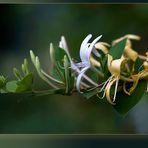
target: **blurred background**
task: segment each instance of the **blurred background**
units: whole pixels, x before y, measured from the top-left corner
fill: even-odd
[[[148,5],[144,4],[94,4],[33,4],[0,4],[0,73],[6,75],[9,79],[13,79],[12,68],[15,67],[20,68],[22,62],[25,57],[29,59],[29,50],[31,49],[39,56],[44,68],[48,69],[49,65],[49,58],[48,51],[50,42],[53,42],[57,46],[62,34],[65,36],[71,53],[75,59],[79,60],[78,55],[81,42],[90,32],[94,38],[102,34],[103,35],[102,40],[109,43],[113,40],[126,34],[136,34],[141,36],[142,40],[139,42],[134,42],[135,49],[141,53],[143,53],[147,50],[148,44],[147,40],[148,36],[147,28],[148,24]],[[101,100],[95,98],[87,100],[78,94],[75,94],[69,97],[65,96],[57,95],[42,97],[17,96],[11,95],[8,96],[0,95],[0,133],[47,133],[54,134],[52,133],[62,134],[97,133],[101,134],[104,133],[108,134],[141,133],[148,133],[148,103],[147,98],[143,98],[125,117],[120,116],[113,108],[110,104],[108,104]],[[35,82],[38,87],[47,87],[37,76]],[[31,67],[34,72],[36,71]]]

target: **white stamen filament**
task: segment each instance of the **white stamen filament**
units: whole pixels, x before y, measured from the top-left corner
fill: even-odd
[[[101,93],[107,84],[108,82],[109,84],[113,76],[112,76],[108,78],[109,79],[104,82],[98,85],[99,86],[103,84],[104,84],[100,90],[99,89],[99,93],[100,91]]]
[[[119,80],[118,78],[116,81],[115,88],[115,90],[113,100],[113,102],[115,102],[117,91]]]

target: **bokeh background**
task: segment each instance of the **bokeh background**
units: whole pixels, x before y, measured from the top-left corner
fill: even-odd
[[[82,41],[90,32],[94,38],[101,34],[103,35],[102,40],[110,43],[112,40],[127,34],[136,34],[141,36],[142,40],[139,42],[134,42],[135,49],[141,53],[144,53],[148,47],[147,37],[148,39],[148,5],[144,4],[65,4],[0,4],[0,73],[6,75],[9,79],[13,79],[12,68],[15,67],[19,68],[25,57],[29,58],[29,50],[31,49],[40,57],[43,67],[47,69],[49,68],[49,58],[48,51],[50,42],[53,42],[57,46],[62,34],[66,37],[71,53],[75,59],[79,60],[79,48]],[[52,133],[62,134],[97,133],[101,134],[104,133],[108,134],[141,133],[148,133],[148,98],[144,98],[131,110],[127,116],[123,117],[116,112],[110,104],[107,104],[103,101],[95,98],[93,99],[87,100],[78,94],[69,97],[65,96],[57,95],[42,97],[18,96],[10,95],[8,96],[0,95],[0,133],[47,133],[54,134]],[[36,76],[35,82],[37,87],[41,88],[45,88],[44,83]],[[31,65],[32,71],[36,72]]]

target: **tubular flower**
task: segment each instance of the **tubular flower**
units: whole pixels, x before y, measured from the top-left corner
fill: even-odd
[[[66,40],[64,36],[62,36],[60,42],[59,43],[59,47],[63,49],[64,49],[64,50],[67,54],[70,61],[70,65],[72,66],[70,66],[72,70],[73,70],[79,75],[81,72],[80,68],[83,67],[84,62],[83,64],[81,63],[75,63],[72,59],[69,52],[68,46]],[[84,74],[83,73],[83,77],[90,83],[94,85],[98,85],[96,83],[92,81],[89,77]],[[87,84],[83,82],[80,82],[82,86],[86,87],[84,88],[88,88],[91,87]]]
[[[94,39],[92,43],[88,43],[92,36],[90,33],[83,41],[80,48],[80,55],[81,63],[78,64],[81,65],[82,68],[80,73],[77,78],[76,83],[76,87],[79,92],[81,92],[80,89],[81,85],[80,84],[83,77],[87,70],[91,68],[91,64],[94,63],[96,64],[97,63],[98,64],[97,60],[96,63],[94,62],[95,58],[94,60],[91,56],[92,52],[98,57],[100,56],[99,52],[97,51],[96,50],[94,47],[96,43],[102,36],[103,35],[98,36],[95,40]],[[91,84],[95,87],[96,87],[99,85],[93,81],[91,81]]]
[[[123,57],[120,59],[113,60],[112,56],[108,54],[108,61],[107,65],[109,70],[111,74],[111,77],[106,81],[108,81],[105,88],[104,92],[106,95],[106,97],[110,104],[111,103],[113,105],[115,105],[114,101],[115,102],[117,90],[120,77],[121,67],[122,64],[125,59]],[[115,86],[114,95],[112,99],[110,93],[111,88],[114,83],[115,83]]]
[[[138,53],[132,49],[132,44],[131,40],[140,40],[140,37],[136,35],[129,34],[127,35],[126,35],[120,38],[113,41],[112,44],[113,46],[122,40],[127,38],[126,45],[124,51],[124,56],[132,60],[132,61],[136,61],[137,57],[138,57]]]
[[[143,63],[143,67],[144,69],[137,74],[131,76],[131,77],[133,81],[133,86],[128,90],[126,90],[126,82],[124,82],[123,87],[125,93],[129,95],[131,95],[131,94],[134,90],[138,84],[139,80],[142,78],[148,79],[148,75],[147,77],[148,73],[148,52],[146,52],[146,56],[147,56],[145,61]],[[148,91],[148,81],[147,83],[147,93]]]

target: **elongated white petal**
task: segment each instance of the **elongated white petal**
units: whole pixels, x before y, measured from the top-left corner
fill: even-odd
[[[97,37],[90,45],[87,51],[86,50],[86,55],[85,59],[88,61],[89,61],[91,53],[93,49],[95,44],[97,44],[95,43],[99,41],[98,40],[103,36],[101,35]]]
[[[103,35],[98,36],[92,43],[88,43],[89,39],[90,40],[92,36],[91,34],[87,36],[84,40],[81,45],[80,52],[80,57],[83,63],[84,61],[89,63],[87,64],[90,65],[90,56],[92,52],[93,51],[96,56],[100,57],[100,54],[95,50],[94,46],[102,36]]]
[[[92,36],[90,33],[83,41],[80,48],[80,58],[82,61],[86,61],[86,54],[88,46],[89,45],[88,42],[91,38]]]
[[[81,93],[80,89],[81,83],[81,81],[85,73],[90,67],[89,66],[84,68],[83,68],[77,78],[76,83],[76,89]]]

